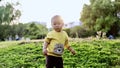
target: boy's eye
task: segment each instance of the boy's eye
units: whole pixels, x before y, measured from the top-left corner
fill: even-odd
[[[52,25],[59,25],[61,23],[57,22]]]
[[[56,25],[55,23],[54,25]]]

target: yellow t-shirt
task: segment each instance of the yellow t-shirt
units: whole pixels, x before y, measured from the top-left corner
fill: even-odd
[[[69,47],[68,36],[66,32],[64,31],[59,32],[53,31],[52,31],[48,33],[45,39],[45,42],[49,43],[48,47],[47,48],[48,53],[47,54],[52,56],[61,57],[63,53],[65,47],[68,48]]]

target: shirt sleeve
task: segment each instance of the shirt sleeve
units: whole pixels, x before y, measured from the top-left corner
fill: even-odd
[[[71,47],[70,46],[68,36],[66,32],[65,31],[66,39],[65,44],[65,48]]]
[[[51,33],[48,33],[47,36],[46,36],[44,41],[48,43],[50,43],[50,42],[52,38],[52,37]]]

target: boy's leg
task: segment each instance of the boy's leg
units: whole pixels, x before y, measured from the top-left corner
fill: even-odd
[[[46,68],[53,68],[54,66],[54,57],[52,56],[46,56]]]
[[[55,66],[57,68],[63,68],[63,61],[62,57],[56,57],[55,61],[56,59]]]

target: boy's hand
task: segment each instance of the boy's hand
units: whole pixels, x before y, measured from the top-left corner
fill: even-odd
[[[74,56],[76,53],[74,49],[72,49],[69,45],[68,49]]]
[[[47,49],[43,49],[43,53],[46,57],[47,53]]]
[[[48,51],[47,50],[48,43],[46,42],[44,42],[43,47],[43,53],[46,57]]]
[[[75,50],[72,50],[71,52],[74,56],[76,54]]]

